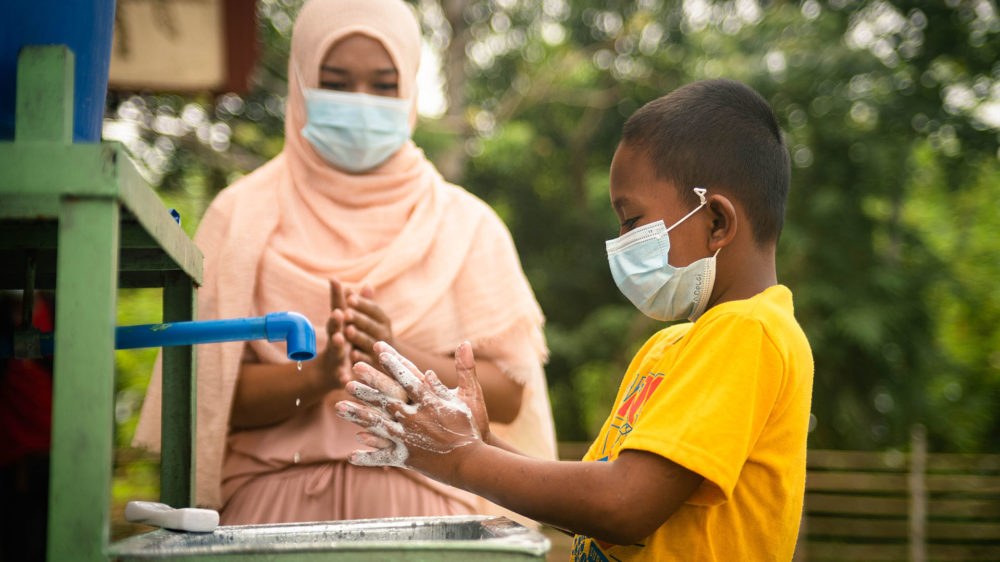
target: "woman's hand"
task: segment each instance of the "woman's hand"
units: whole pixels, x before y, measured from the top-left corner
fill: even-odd
[[[326,326],[326,330],[328,337],[328,343],[322,354],[316,360],[315,367],[321,387],[330,388],[343,388],[349,381],[353,380],[349,358],[350,345],[347,340],[344,331],[348,309],[347,302],[343,288],[336,279],[330,279],[331,311]]]
[[[459,387],[453,390],[444,386],[431,370],[421,374],[415,365],[382,341],[373,347],[385,373],[364,362],[355,365],[355,372],[365,384],[356,381],[347,385],[347,391],[365,405],[347,401],[339,401],[335,407],[339,415],[367,430],[359,433],[359,439],[363,444],[374,447],[375,451],[357,451],[349,458],[353,464],[373,466],[390,465],[408,467],[437,478],[447,479],[457,466],[468,445],[482,444],[488,428],[485,405],[476,375],[470,346],[466,341],[456,351],[456,368],[459,378]]]
[[[337,280],[330,280],[331,298],[331,311],[326,326],[328,341],[324,350],[314,359],[303,364],[300,372],[293,363],[273,363],[242,362],[239,369],[230,416],[230,423],[233,428],[247,429],[265,426],[284,421],[306,408],[320,402],[329,392],[340,389],[353,379],[349,361],[349,346],[343,332],[346,304],[341,286]]]
[[[365,284],[357,294],[349,291],[346,295],[346,304],[344,334],[348,342],[352,347],[349,358],[353,362],[365,362],[375,365],[377,353],[374,349],[375,343],[381,341],[393,345],[393,335],[390,318],[374,300],[374,289]]]

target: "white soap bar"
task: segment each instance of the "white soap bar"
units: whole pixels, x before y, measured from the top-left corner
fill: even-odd
[[[124,515],[126,520],[130,522],[162,527],[173,530],[199,532],[211,532],[219,525],[219,515],[217,511],[209,509],[193,508],[173,508],[163,503],[144,501],[131,501],[126,504]]]

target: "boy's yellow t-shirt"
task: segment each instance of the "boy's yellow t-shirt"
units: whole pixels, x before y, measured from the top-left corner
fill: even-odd
[[[791,560],[795,548],[804,494],[807,437],[813,377],[813,361],[808,341],[793,315],[792,294],[787,288],[778,284],[749,299],[724,303],[711,308],[696,322],[669,327],[655,334],[636,355],[625,374],[612,412],[583,461],[614,461],[622,449],[643,450],[662,456],[704,477],[703,483],[686,502],[652,534],[635,545],[609,545],[579,534],[574,538],[574,560],[681,560],[686,561]]]

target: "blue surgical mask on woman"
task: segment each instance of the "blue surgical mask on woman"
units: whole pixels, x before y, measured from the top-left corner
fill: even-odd
[[[352,173],[360,173],[371,169],[383,163],[411,137],[410,118],[411,100],[358,93],[308,88],[302,88],[307,116],[306,123],[301,132],[303,136],[326,162],[339,169]]]
[[[693,189],[700,199],[700,205],[667,229],[662,220],[642,226],[615,239],[606,241],[606,247],[611,271],[618,288],[640,311],[652,318],[663,321],[687,319],[693,322],[704,313],[714,285],[717,250],[715,255],[698,260],[685,267],[673,267],[668,262],[670,244],[668,232],[706,205],[705,189],[698,187]]]

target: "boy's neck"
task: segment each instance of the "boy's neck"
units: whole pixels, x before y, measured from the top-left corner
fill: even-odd
[[[727,302],[748,299],[759,294],[770,287],[778,285],[774,253],[773,249],[769,251],[761,250],[756,252],[740,253],[734,253],[722,264],[722,252],[720,252],[717,265],[717,274],[712,298],[708,304],[708,308]]]

